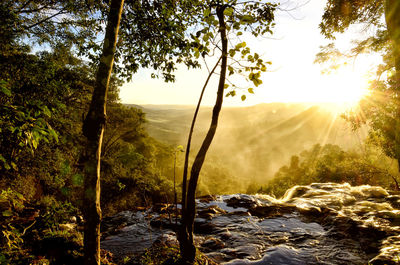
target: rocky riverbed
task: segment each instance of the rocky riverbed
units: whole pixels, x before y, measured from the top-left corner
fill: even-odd
[[[220,264],[240,265],[249,264],[258,265],[275,264],[273,265],[328,264],[400,264],[400,196],[390,194],[382,187],[362,186],[353,187],[347,184],[322,183],[305,186],[297,186],[289,190],[283,198],[279,200],[265,195],[248,195],[242,194],[202,197],[197,200],[197,216],[195,222],[196,243],[199,249]],[[121,257],[141,253],[158,239],[176,245],[174,210],[172,206],[157,205],[150,210],[133,212],[126,211],[104,220],[102,247]]]

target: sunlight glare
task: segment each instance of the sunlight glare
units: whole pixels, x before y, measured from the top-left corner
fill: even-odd
[[[361,73],[353,71],[347,71],[344,69],[331,76],[330,77],[329,87],[335,92],[332,96],[332,101],[340,103],[344,103],[352,105],[357,104],[361,98],[367,95],[369,91],[368,88],[368,80],[366,76]]]
[[[364,73],[352,70],[347,67],[343,67],[334,73],[325,76],[326,80],[325,81],[326,87],[322,88],[326,91],[326,98],[322,101],[334,103],[343,111],[345,111],[356,107],[361,99],[369,94],[368,86],[369,84],[368,76]]]

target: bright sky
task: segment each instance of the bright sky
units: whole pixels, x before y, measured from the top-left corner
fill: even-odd
[[[264,60],[273,62],[268,71],[262,75],[263,84],[254,89],[255,95],[248,94],[245,103],[240,100],[242,94],[239,90],[236,97],[224,98],[224,106],[243,106],[269,102],[352,102],[357,101],[367,86],[366,74],[376,62],[377,58],[365,57],[359,57],[350,65],[342,69],[336,75],[321,75],[322,66],[313,63],[315,56],[319,51],[319,46],[330,43],[320,35],[319,25],[325,4],[325,0],[302,0],[295,0],[299,3],[306,3],[289,13],[285,12],[276,12],[276,26],[274,35],[269,38],[263,38],[256,40],[245,40],[253,52],[258,52]],[[120,96],[123,103],[138,104],[172,104],[195,105],[208,74],[206,68],[199,70],[187,70],[184,66],[179,68],[176,74],[177,82],[165,84],[162,80],[150,79],[150,70],[141,70],[134,77],[132,82],[126,84],[121,88]],[[217,75],[210,82],[203,100],[203,105],[214,105],[217,85]],[[343,36],[339,40],[339,46],[346,48],[351,40],[350,36]],[[287,8],[292,8],[296,4],[289,4]]]

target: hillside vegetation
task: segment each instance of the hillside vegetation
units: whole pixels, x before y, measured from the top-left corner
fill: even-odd
[[[366,129],[352,131],[349,124],[334,111],[334,105],[330,106],[288,103],[271,103],[245,107],[231,107],[223,108],[220,123],[215,140],[210,149],[200,180],[202,184],[201,193],[227,193],[246,192],[249,186],[260,187],[268,183],[279,169],[290,162],[292,156],[311,148],[316,144],[334,144],[346,150],[352,150],[359,153],[364,153],[362,143],[366,136]],[[194,108],[189,106],[157,105],[146,105],[141,107],[145,113],[148,121],[146,128],[151,136],[162,142],[177,145],[186,145],[187,135]],[[207,127],[211,109],[206,107],[200,111],[198,120],[195,130],[194,141],[192,150],[197,150]]]

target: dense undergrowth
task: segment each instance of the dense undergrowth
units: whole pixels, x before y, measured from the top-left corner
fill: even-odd
[[[12,46],[1,40],[0,67],[0,222],[1,229],[0,240],[0,264],[44,264],[48,261],[52,264],[79,264],[82,257],[81,206],[82,206],[83,178],[81,159],[83,140],[81,131],[82,114],[86,113],[93,85],[93,73],[90,67],[70,53],[70,47],[58,46],[49,51],[32,54],[28,46],[14,42]],[[121,81],[114,77],[112,81],[108,98],[108,116],[104,138],[102,165],[102,202],[103,216],[111,215],[122,210],[151,205],[155,202],[173,200],[173,171],[174,149],[149,137],[143,127],[146,121],[144,113],[139,109],[127,107],[118,102],[118,87]]]

